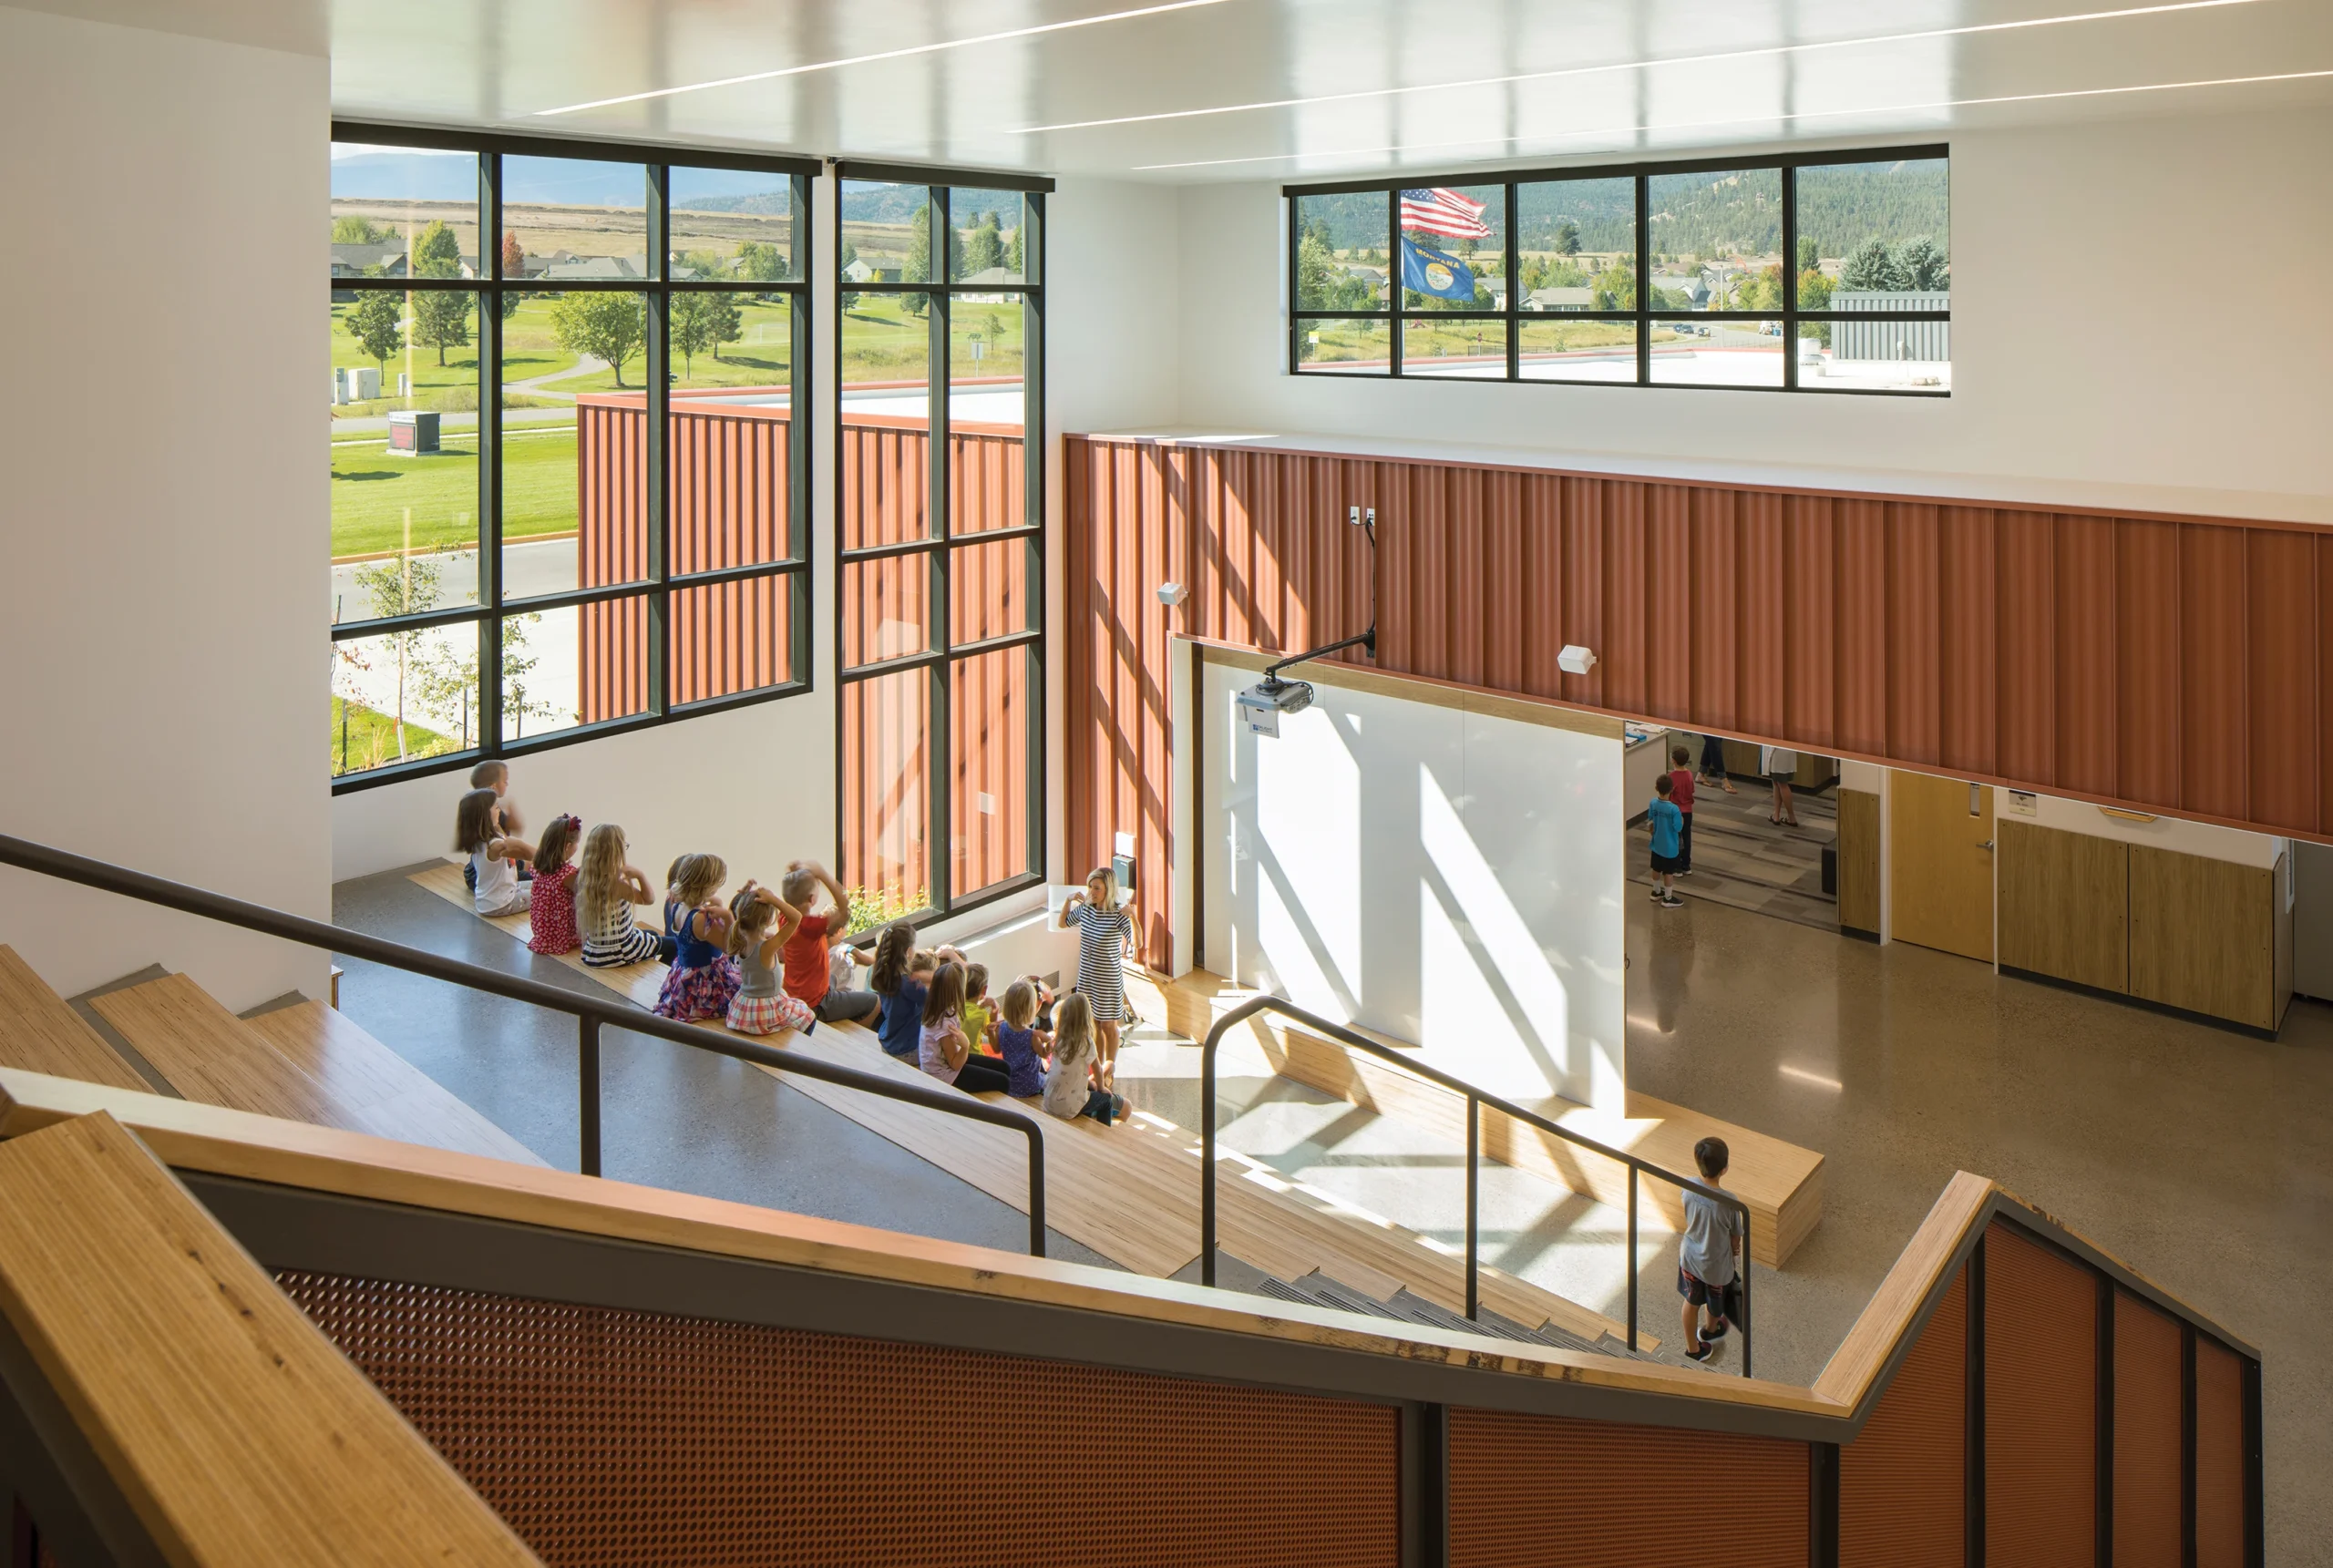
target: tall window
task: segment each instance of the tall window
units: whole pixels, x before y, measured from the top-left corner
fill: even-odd
[[[337,128],[332,184],[332,772],[340,787],[377,782],[805,690],[809,677],[807,548],[808,428],[807,203],[813,164],[706,155],[694,163],[642,161],[669,151],[496,138],[390,146],[361,128]]]
[[[1949,161],[1941,147],[1826,154],[1784,162],[1696,163],[1552,171],[1485,182],[1418,180],[1289,188],[1290,367],[1292,374],[1937,395],[1949,392]]]
[[[1043,843],[1043,463],[1027,433],[1043,429],[1043,190],[927,182],[845,165],[838,195],[835,260],[839,270],[838,496],[839,546],[838,861],[841,876],[886,914],[948,911],[1039,879]]]

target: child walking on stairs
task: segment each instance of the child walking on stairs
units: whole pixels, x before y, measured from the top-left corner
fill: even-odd
[[[733,919],[718,897],[726,876],[725,863],[714,855],[690,854],[680,856],[670,868],[664,911],[666,931],[674,942],[674,958],[653,1012],[682,1023],[725,1016],[742,982],[737,960],[723,950]]]
[[[725,946],[740,968],[741,987],[727,1006],[726,1023],[733,1031],[760,1036],[790,1030],[808,1032],[815,1027],[816,1016],[811,1005],[783,990],[780,981],[783,948],[794,937],[803,918],[797,908],[750,879],[731,902],[732,925]]]

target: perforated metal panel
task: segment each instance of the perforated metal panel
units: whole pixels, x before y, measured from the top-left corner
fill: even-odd
[[[1966,1561],[1967,1391],[1967,1290],[1965,1275],[1957,1276],[1858,1437],[1841,1450],[1839,1520],[1841,1568],[1964,1568]]]
[[[2199,1336],[2195,1358],[2195,1460],[2196,1568],[2242,1568],[2245,1548],[2242,1366],[2235,1355]]]
[[[2097,1501],[2095,1491],[2097,1296],[2093,1275],[1998,1221],[1989,1227],[1985,1240],[1985,1410],[1986,1562],[1989,1568],[2094,1568]]]
[[[2179,1568],[2182,1562],[2182,1327],[2175,1320],[2118,1289],[2114,1325],[2113,1491],[2113,1550],[2115,1568]]]
[[[1397,1415],[1392,1408],[1024,1358],[287,1271],[278,1283],[550,1564],[1033,1565],[1392,1565],[1397,1558]]]
[[[1450,1417],[1450,1563],[1453,1568],[1805,1568],[1808,1548],[1809,1452],[1806,1444],[1776,1440],[1457,1409]]]

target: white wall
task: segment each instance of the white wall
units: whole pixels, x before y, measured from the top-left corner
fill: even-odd
[[[327,676],[322,636],[328,502],[317,395],[328,361],[321,312],[326,241],[328,66],[324,58],[0,7],[0,285],[13,303],[0,395],[0,497],[7,560],[0,578],[1,830],[315,917],[329,915],[330,837],[321,752]],[[156,961],[184,970],[236,1009],[294,988],[321,995],[329,959],[43,879],[0,873],[0,937],[67,995]]]
[[[2264,306],[2245,316],[2207,280],[2295,278],[2333,251],[2333,203],[2322,200],[2321,149],[2333,145],[2333,112],[2318,109],[2233,116],[2146,118],[1953,137],[1954,391],[1948,400],[1384,381],[1284,375],[1283,208],[1275,183],[1191,188],[1182,193],[1182,420],[1191,427],[1337,436],[1380,450],[1423,441],[1486,448],[1485,459],[1897,488],[1924,492],[2333,520],[2333,476],[2323,435],[2333,410],[2333,315],[2266,282]]]
[[[2033,797],[2034,814],[2026,817],[2013,809],[2010,790],[1996,788],[1996,820],[2012,817],[2042,826],[2259,867],[2273,866],[2289,841],[2280,837],[2170,816],[2159,816],[2145,822],[2111,815],[2092,804],[2044,794]]]
[[[1327,670],[1311,671],[1315,705],[1282,720],[1278,739],[1258,739],[1234,713],[1230,696],[1256,679],[1247,669],[1210,663],[1204,671],[1207,767],[1199,827],[1208,968],[1321,1013],[1421,1044],[1423,1059],[1494,1092],[1529,1099],[1553,1093],[1620,1112],[1625,1097],[1624,876],[1620,740],[1341,688]]]

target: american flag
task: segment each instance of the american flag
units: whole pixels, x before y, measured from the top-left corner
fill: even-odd
[[[1459,239],[1488,238],[1493,231],[1481,220],[1485,204],[1471,200],[1457,191],[1445,188],[1404,190],[1400,192],[1400,227]]]

